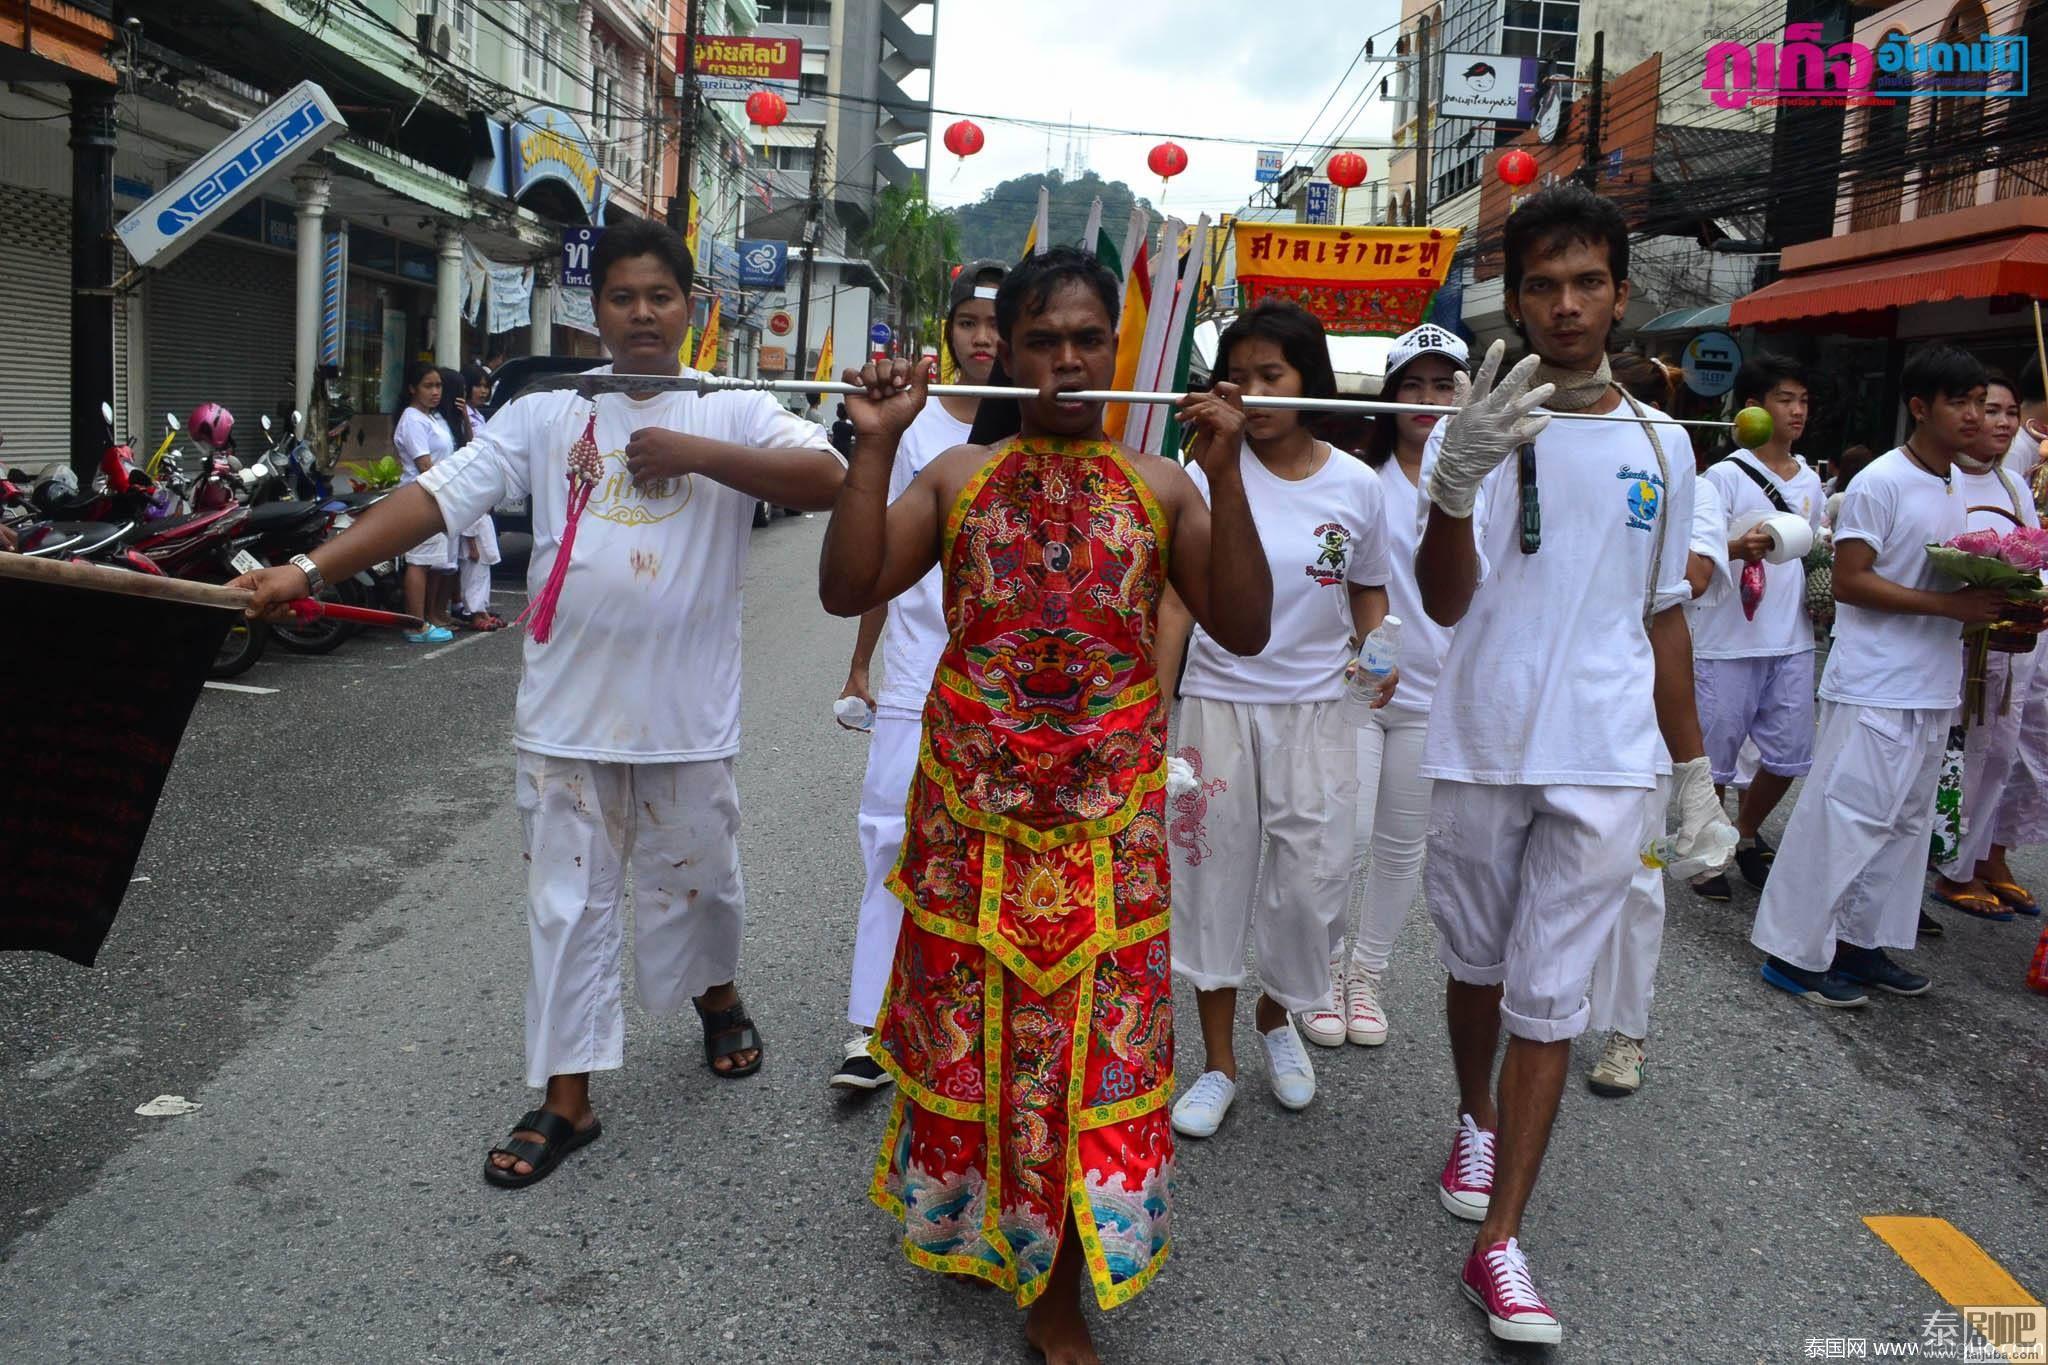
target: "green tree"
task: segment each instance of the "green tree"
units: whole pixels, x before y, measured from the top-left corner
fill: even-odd
[[[949,211],[959,226],[962,260],[989,258],[1013,262],[1019,255],[1034,218],[1039,188],[1049,190],[1049,231],[1053,244],[1078,244],[1093,199],[1103,199],[1103,222],[1113,240],[1120,244],[1134,204],[1153,207],[1122,181],[1105,180],[1091,171],[1070,180],[1057,170],[1024,175],[1001,183],[987,191],[979,201]]]
[[[863,252],[890,290],[901,336],[900,353],[916,356],[926,344],[936,345],[950,292],[950,271],[959,256],[959,232],[949,216],[932,208],[918,179],[908,187],[888,187],[877,197],[871,224],[862,241]]]

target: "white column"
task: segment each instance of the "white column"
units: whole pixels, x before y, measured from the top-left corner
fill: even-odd
[[[538,262],[535,266],[535,280],[531,307],[529,355],[547,355],[552,353],[552,330],[558,287],[557,268],[552,262]]]
[[[326,171],[314,169],[293,177],[293,184],[297,192],[296,297],[293,407],[304,409],[309,402],[317,363],[322,311],[324,216],[330,201],[331,183]]]
[[[462,366],[461,345],[461,309],[463,253],[459,229],[453,223],[444,223],[437,230],[437,262],[435,304],[435,361],[437,365],[458,369]]]

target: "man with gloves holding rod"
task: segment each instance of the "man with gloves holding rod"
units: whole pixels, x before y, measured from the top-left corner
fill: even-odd
[[[1534,351],[1495,385],[1503,348],[1497,342],[1424,455],[1429,511],[1416,566],[1425,610],[1438,623],[1457,626],[1432,711],[1421,772],[1434,781],[1425,890],[1447,972],[1446,1011],[1460,1094],[1458,1125],[1438,1193],[1448,1211],[1482,1224],[1461,1279],[1501,1339],[1555,1343],[1562,1329],[1535,1286],[1518,1235],[1565,1085],[1572,1039],[1587,1027],[1589,980],[1653,832],[1644,795],[1675,762],[1677,871],[1723,862],[1734,841],[1713,789],[1695,709],[1685,576],[1695,468],[1684,430],[1626,396],[1610,381],[1605,341],[1628,305],[1628,230],[1618,209],[1579,186],[1565,183],[1531,196],[1507,221],[1504,244],[1507,309]],[[1626,404],[1641,423],[1580,420]],[[1510,1035],[1495,1097],[1492,1070],[1503,1023]]]

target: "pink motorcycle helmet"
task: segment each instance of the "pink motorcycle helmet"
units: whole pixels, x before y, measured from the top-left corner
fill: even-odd
[[[234,423],[233,415],[221,405],[210,401],[202,403],[193,410],[188,420],[187,429],[194,439],[217,449],[226,447],[230,441]]]

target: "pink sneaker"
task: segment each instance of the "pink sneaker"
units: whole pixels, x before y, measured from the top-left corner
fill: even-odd
[[[1455,1216],[1472,1221],[1483,1221],[1489,1208],[1494,1176],[1496,1134],[1491,1130],[1480,1128],[1470,1116],[1462,1114],[1453,1147],[1439,1180],[1439,1198],[1444,1207]]]
[[[1483,1250],[1474,1247],[1462,1271],[1462,1287],[1468,1298],[1486,1312],[1491,1333],[1502,1340],[1527,1343],[1556,1344],[1561,1340],[1561,1325],[1535,1288],[1528,1264],[1515,1238]]]

